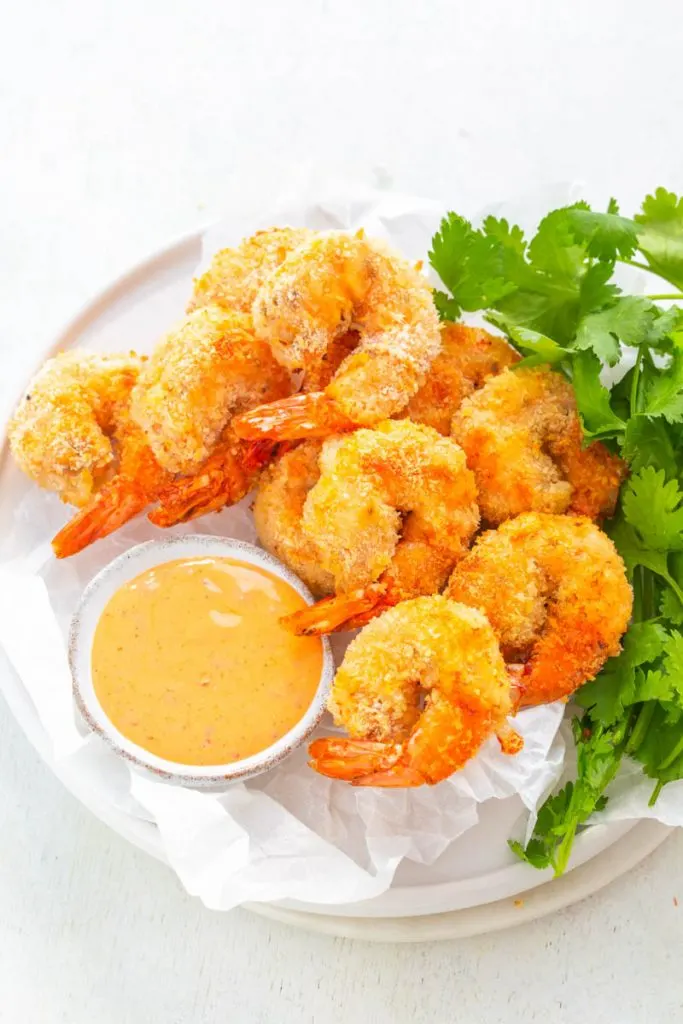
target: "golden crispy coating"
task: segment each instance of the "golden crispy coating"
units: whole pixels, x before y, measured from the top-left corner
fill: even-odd
[[[289,376],[274,360],[268,346],[254,338],[250,317],[208,305],[190,314],[158,344],[140,376],[131,398],[131,415],[143,430],[159,463],[170,472],[190,473],[210,455],[229,419],[235,412],[288,394],[291,386]]]
[[[481,535],[468,555],[455,568],[445,593],[451,598],[479,609],[488,617],[507,661],[527,663],[521,681],[524,704],[539,704],[565,697],[596,675],[606,660],[620,652],[620,639],[629,624],[632,608],[632,593],[622,561],[609,537],[587,518],[534,513],[528,513],[503,523],[498,529]]]
[[[543,368],[504,371],[488,380],[483,387],[465,400],[453,418],[452,435],[466,452],[469,466],[476,475],[482,519],[493,525],[526,511],[561,513],[567,511],[580,513],[596,519],[613,514],[625,466],[599,442],[582,449],[582,431],[572,386],[562,375]]]
[[[519,361],[520,356],[503,338],[494,336],[482,329],[471,327],[458,323],[442,324],[441,332],[442,344],[441,352],[434,360],[424,383],[400,415],[432,427],[444,435],[450,435],[452,417],[464,400],[481,387],[487,379]]]
[[[400,411],[417,391],[440,348],[440,329],[430,287],[423,274],[382,242],[339,232],[319,234],[293,251],[260,290],[253,307],[257,335],[270,343],[277,359],[290,369],[314,373],[336,340],[353,328],[358,331],[358,346],[343,361],[323,394],[299,395],[277,407],[244,415],[235,423],[239,434],[246,437],[266,436],[291,439],[302,436],[322,436],[357,425],[372,425]]]
[[[305,501],[302,526],[318,548],[321,565],[333,575],[338,596],[296,613],[284,621],[296,634],[318,634],[363,624],[389,604],[441,590],[455,562],[465,554],[479,522],[474,478],[458,445],[430,428],[405,420],[384,422],[372,430],[362,428],[346,437],[326,441],[320,458],[321,476]]]
[[[459,769],[475,754],[485,739],[499,729],[505,730],[505,717],[513,711],[512,686],[493,631],[483,614],[438,595],[407,601],[387,611],[364,628],[351,643],[334,680],[329,706],[337,724],[346,729],[352,739],[322,738],[311,745],[312,766],[322,774],[372,786],[412,786],[437,783]]]
[[[275,228],[258,232],[246,239],[236,249],[226,248],[215,254],[208,270],[194,281],[194,292],[187,311],[214,304],[236,312],[250,313],[256,295],[262,286],[292,250],[311,238],[314,233],[308,229]]]
[[[253,511],[258,536],[263,546],[292,569],[306,584],[317,597],[333,593],[335,584],[332,575],[323,568],[319,551],[313,540],[304,532],[301,522],[304,504],[310,490],[317,483],[320,473],[319,467],[320,443],[310,440],[287,452],[269,466],[260,478]]]
[[[392,563],[399,540],[422,545],[425,569],[431,547],[447,551],[453,560],[463,556],[478,525],[475,483],[462,451],[450,438],[444,438],[429,428],[406,421],[385,421],[373,430],[361,429],[349,436],[328,441],[321,452],[321,478],[309,494],[304,507],[303,527],[320,548],[324,566],[334,575],[338,590],[348,591],[375,581]]]
[[[101,354],[76,351],[61,354],[47,361],[31,382],[7,429],[12,453],[21,469],[41,487],[54,491],[66,502],[78,506],[84,505],[112,474],[117,464],[112,439],[122,412],[127,406],[131,390],[139,374],[142,362],[135,354]]]

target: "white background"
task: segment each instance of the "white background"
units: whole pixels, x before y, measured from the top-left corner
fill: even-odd
[[[146,253],[260,192],[272,196],[298,163],[443,198],[467,210],[543,183],[579,178],[622,199],[627,210],[644,191],[661,183],[683,192],[683,13],[679,0],[467,0],[109,0],[4,0],[0,50],[0,406],[20,383],[22,371],[85,298]],[[374,946],[306,935],[238,911],[226,916],[212,914],[182,892],[170,872],[130,847],[87,814],[43,767],[0,704],[0,1021],[4,1024],[284,1024],[550,1021],[554,1024],[656,1024],[683,1020],[683,836],[670,840],[640,868],[585,904],[498,936],[416,947]]]

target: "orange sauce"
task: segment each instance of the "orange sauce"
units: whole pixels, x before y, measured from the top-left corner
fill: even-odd
[[[119,731],[136,744],[165,759],[192,766],[230,763],[263,750],[289,731],[307,711],[319,683],[323,656],[321,639],[295,637],[280,625],[279,618],[305,606],[305,602],[287,582],[259,567],[225,557],[203,557],[163,563],[123,585],[108,602],[95,629],[92,652],[93,685],[102,708]]]

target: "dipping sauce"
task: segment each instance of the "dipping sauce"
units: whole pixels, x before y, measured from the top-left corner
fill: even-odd
[[[201,557],[165,562],[124,584],[108,602],[95,629],[92,651],[92,676],[96,696],[109,719],[125,737],[157,756],[178,763],[201,766],[231,763],[261,751],[286,734],[304,715],[316,692],[324,662],[321,639],[296,637],[280,626],[279,618],[306,606],[302,597],[285,581],[257,566],[224,557]]]

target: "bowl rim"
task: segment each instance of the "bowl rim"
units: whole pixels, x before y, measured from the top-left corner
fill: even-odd
[[[106,603],[121,586],[147,570],[139,563],[148,562],[151,555],[160,555],[148,568],[185,557],[190,558],[208,554],[227,557],[264,569],[288,583],[310,605],[314,603],[313,595],[299,577],[270,553],[247,541],[207,534],[187,534],[182,536],[151,540],[130,547],[100,569],[85,587],[71,619],[68,637],[68,655],[74,701],[87,727],[102,738],[113,751],[132,765],[168,782],[174,782],[195,788],[208,788],[243,780],[274,768],[306,741],[320,721],[325,711],[335,669],[330,643],[326,636],[321,638],[323,656],[319,681],[312,699],[305,713],[291,729],[267,748],[241,760],[225,764],[201,766],[174,762],[158,756],[123,735],[111,721],[100,703],[94,688],[91,670],[91,652],[95,629]],[[104,601],[93,621],[88,618],[95,600],[104,596]]]

